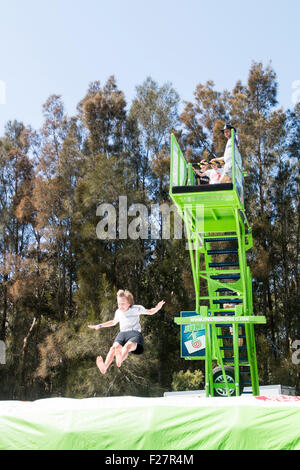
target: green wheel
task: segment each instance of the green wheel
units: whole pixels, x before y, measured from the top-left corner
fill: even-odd
[[[219,384],[225,384],[222,372],[222,368],[219,366],[213,369],[213,383]],[[224,368],[228,384],[233,384],[235,383],[234,374],[234,368],[230,366],[225,366]],[[227,397],[227,392],[226,388],[222,387],[218,388],[214,388],[214,396],[221,397]],[[242,394],[243,388],[243,384],[240,376],[239,385],[240,394]],[[236,392],[235,388],[230,388],[230,396],[235,396]]]

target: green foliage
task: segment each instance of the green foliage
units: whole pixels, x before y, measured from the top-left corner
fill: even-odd
[[[180,391],[199,390],[203,384],[203,380],[204,380],[202,371],[198,370],[193,371],[187,370],[186,372],[182,371],[177,372],[173,374],[173,378],[171,386],[173,391]]]

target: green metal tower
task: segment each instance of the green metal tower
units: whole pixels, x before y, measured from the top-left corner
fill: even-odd
[[[171,136],[171,153],[170,196],[177,208],[184,222],[193,275],[196,303],[194,312],[181,312],[181,316],[174,319],[181,328],[181,355],[186,359],[205,359],[205,384],[206,396],[224,396],[241,395],[244,385],[252,386],[252,395],[259,395],[259,387],[254,330],[254,324],[266,323],[266,317],[253,315],[252,288],[252,280],[250,270],[247,264],[246,252],[252,247],[252,233],[244,210],[243,171],[241,155],[236,145],[234,130],[232,128],[232,183],[197,185],[195,175],[191,164],[187,163],[174,135]],[[200,295],[200,280],[202,289],[206,295]]]

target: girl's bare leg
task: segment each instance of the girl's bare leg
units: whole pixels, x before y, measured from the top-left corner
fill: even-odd
[[[121,351],[121,353],[119,357],[119,362],[116,356],[117,367],[121,367],[123,361],[127,359],[129,353],[135,350],[137,346],[137,343],[132,342],[128,341],[123,347]]]
[[[122,346],[118,343],[114,343],[112,347],[110,349],[104,362],[102,357],[100,356],[98,356],[96,362],[97,366],[102,374],[105,374],[107,370],[112,362],[116,354],[117,350],[122,350]]]
[[[98,356],[96,360],[96,364],[100,371],[103,375],[105,374],[107,369],[104,363],[102,356]]]

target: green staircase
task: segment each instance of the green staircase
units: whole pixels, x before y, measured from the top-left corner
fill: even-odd
[[[185,224],[194,283],[196,302],[194,316],[176,317],[175,322],[179,325],[192,325],[196,329],[205,327],[205,382],[206,396],[225,396],[240,395],[245,386],[251,386],[253,395],[259,395],[259,385],[255,345],[254,324],[267,322],[265,317],[253,315],[252,292],[252,282],[250,270],[247,264],[246,252],[252,247],[252,233],[245,214],[243,195],[243,173],[241,157],[236,145],[232,145],[233,173],[232,183],[197,186],[191,165],[187,163],[173,134],[171,140],[171,163],[170,196],[175,204]],[[200,291],[200,280],[205,280],[206,291],[204,296]],[[236,140],[232,129],[232,142]]]

